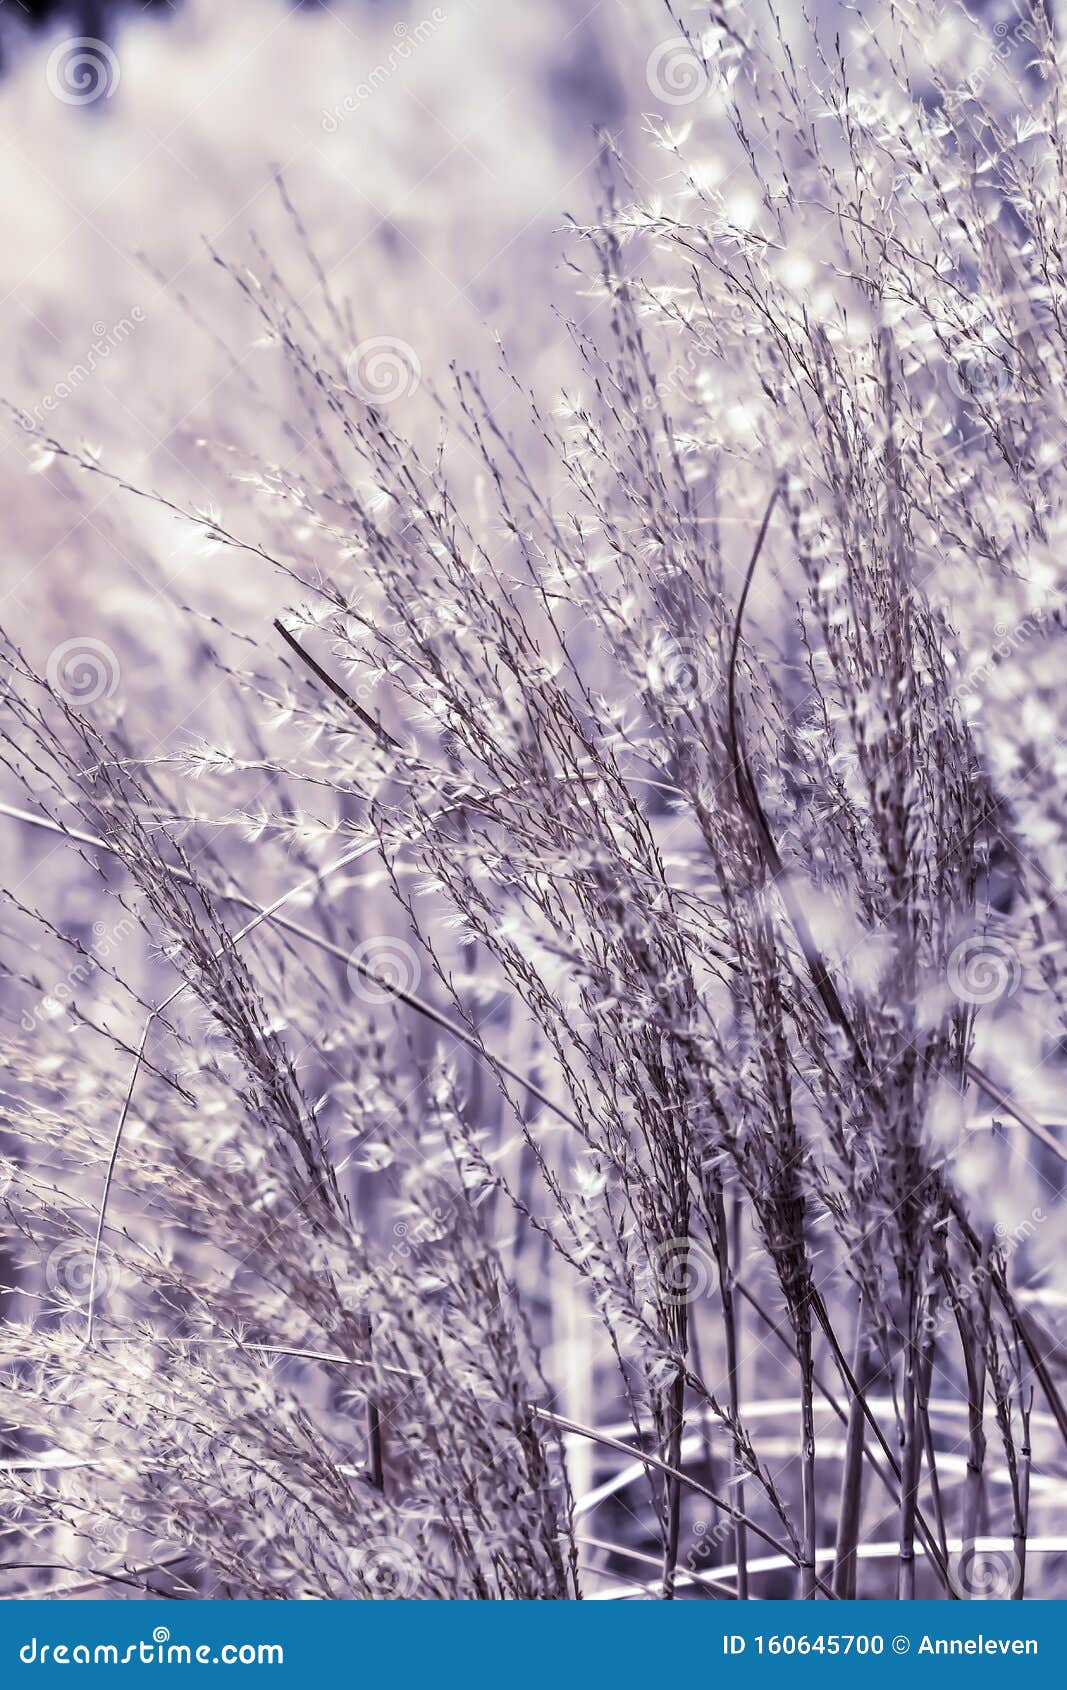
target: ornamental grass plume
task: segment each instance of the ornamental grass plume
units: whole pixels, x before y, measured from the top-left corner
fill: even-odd
[[[297,452],[278,463],[221,436],[203,447],[216,505],[147,492],[104,455],[46,434],[39,445],[90,489],[116,485],[285,589],[278,623],[252,590],[239,628],[208,612],[192,624],[229,730],[148,747],[133,701],[83,711],[9,628],[5,766],[22,790],[20,826],[59,832],[98,878],[102,921],[137,923],[141,962],[104,960],[45,1016],[27,1008],[62,954],[92,954],[85,928],[11,898],[10,969],[7,1232],[19,1269],[2,1338],[6,1576],[13,1591],[96,1589],[103,1580],[186,1596],[627,1599],[1051,1596],[1062,1592],[1062,1143],[1049,1102],[1062,1066],[1062,810],[1054,687],[1062,622],[1064,204],[1062,47],[1041,3],[999,34],[959,5],[860,6],[845,38],[719,0],[699,25],[672,13],[673,50],[701,86],[688,135],[651,116],[658,187],[604,134],[598,216],[570,229],[585,314],[571,326],[572,377],[555,404],[508,363],[458,364],[406,430],[355,375],[346,321],[295,212],[291,252],[215,258],[287,374]]]

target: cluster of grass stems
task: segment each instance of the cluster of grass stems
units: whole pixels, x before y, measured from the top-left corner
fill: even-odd
[[[584,294],[571,389],[552,409],[502,362],[485,377],[458,367],[408,431],[351,385],[351,323],[294,211],[291,255],[219,263],[283,368],[292,456],[282,464],[204,443],[226,486],[213,512],[130,484],[119,464],[58,438],[38,442],[51,459],[195,527],[254,584],[241,628],[196,623],[197,684],[226,697],[228,734],[147,749],[135,697],[83,711],[43,671],[28,628],[5,635],[7,823],[78,856],[80,901],[65,922],[9,894],[3,1222],[11,1269],[0,1346],[4,1576],[10,1593],[121,1588],[180,1596],[749,1599],[1054,1594],[1066,1420],[1048,1265],[1064,1152],[1027,1097],[1030,1071],[1058,1061],[1066,914],[1056,895],[1061,818],[1037,723],[1001,692],[959,694],[997,620],[1036,616],[1035,673],[1055,644],[1067,357],[1063,71],[1049,15],[1035,3],[1004,60],[961,6],[892,5],[845,44],[811,35],[799,57],[778,21],[717,0],[704,29],[673,19],[728,127],[728,164],[652,118],[671,191],[649,200],[604,137],[600,217],[571,231]],[[64,950],[93,964],[59,1017],[26,1016]],[[961,947],[1020,971],[1009,999],[959,985]],[[110,963],[97,957],[84,910],[136,935]],[[929,44],[947,16],[958,34],[949,68]]]

